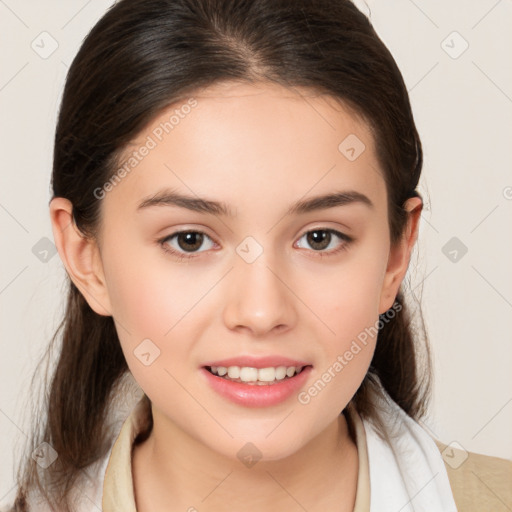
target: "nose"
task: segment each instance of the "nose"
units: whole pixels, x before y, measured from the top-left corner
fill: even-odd
[[[273,331],[280,333],[293,327],[297,319],[297,311],[293,293],[285,275],[269,265],[269,261],[263,257],[265,253],[254,262],[248,263],[242,260],[238,261],[231,275],[231,286],[227,295],[227,301],[223,313],[223,319],[225,324],[229,329],[242,331],[247,329],[253,337],[261,337],[267,335]]]

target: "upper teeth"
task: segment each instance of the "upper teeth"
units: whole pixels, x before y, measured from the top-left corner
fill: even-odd
[[[287,377],[293,377],[296,373],[300,373],[303,367],[297,367],[293,366],[287,367],[285,366],[260,368],[232,366],[228,367],[218,366],[211,366],[210,368],[212,373],[219,376],[226,376],[232,379],[239,379],[243,382],[254,382],[258,381],[265,382],[272,382],[275,380],[281,380]]]

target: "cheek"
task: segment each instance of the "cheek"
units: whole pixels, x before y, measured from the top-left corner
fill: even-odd
[[[352,254],[338,265],[334,265],[315,274],[315,286],[311,288],[311,282],[303,282],[303,291],[308,297],[309,304],[314,304],[315,312],[325,323],[339,340],[338,345],[355,336],[366,327],[374,324],[379,314],[380,297],[386,266],[386,252],[377,245],[366,250],[359,250]]]
[[[315,304],[315,312],[327,328],[320,328],[325,334],[319,337],[322,357],[316,370],[314,387],[306,391],[302,403],[317,402],[312,408],[317,415],[329,414],[348,402],[357,390],[368,370],[374,352],[378,328],[380,295],[386,266],[386,258],[385,245],[375,243],[360,249],[342,263],[316,274],[315,287],[311,288],[304,282],[302,288],[307,297],[306,304]]]
[[[149,251],[145,248],[127,251],[128,243],[118,243],[103,254],[104,267],[113,316],[122,348],[129,367],[137,380],[144,382],[147,378],[154,379],[156,374],[169,366],[171,354],[174,358],[180,357],[179,351],[186,347],[171,346],[177,332],[187,323],[180,320],[187,318],[195,303],[204,291],[204,287],[190,279],[190,275],[177,265],[171,266],[163,257],[154,258],[154,249]],[[155,361],[149,365],[143,364],[149,361]]]
[[[120,343],[128,366],[134,378],[146,393],[155,400],[170,395],[178,398],[183,393],[173,376],[183,382],[183,376],[178,374],[177,369],[183,369],[183,362],[189,360],[190,345],[187,341],[193,337],[188,320],[192,319],[195,293],[186,281],[182,272],[163,273],[157,266],[148,266],[142,271],[128,272],[125,266],[125,272],[117,272],[111,276],[112,299],[113,311]]]
[[[105,272],[108,277],[108,289],[114,317],[126,326],[128,331],[136,333],[145,337],[160,339],[174,327],[194,306],[208,288],[208,284],[193,278],[193,274],[189,265],[168,261],[164,253],[155,257],[155,248],[145,248],[131,251],[128,258],[123,255],[124,252],[120,246],[105,256]]]

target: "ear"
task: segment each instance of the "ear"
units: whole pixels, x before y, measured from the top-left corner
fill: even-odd
[[[380,299],[379,314],[383,313],[391,307],[398,293],[399,288],[406,274],[409,263],[412,250],[417,239],[419,228],[419,221],[423,205],[421,197],[412,197],[406,201],[404,208],[407,213],[407,220],[403,235],[395,244],[391,246]]]
[[[91,237],[87,237],[80,232],[74,221],[72,203],[65,198],[57,197],[50,202],[50,214],[54,239],[61,259],[70,278],[80,291],[92,309],[99,315],[111,316],[111,307],[104,276],[100,252],[96,240]]]

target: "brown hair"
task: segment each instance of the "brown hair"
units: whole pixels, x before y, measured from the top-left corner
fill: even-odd
[[[407,218],[403,202],[415,195],[422,166],[422,150],[405,85],[396,63],[366,17],[348,0],[120,0],[97,22],[84,41],[69,70],[61,104],[55,138],[52,184],[54,196],[68,198],[73,205],[73,219],[85,236],[93,236],[98,225],[101,201],[94,194],[118,169],[120,156],[130,141],[166,107],[192,95],[196,91],[223,80],[274,82],[289,87],[305,87],[338,99],[367,121],[374,134],[379,162],[386,181],[391,242],[396,242],[402,234]],[[65,316],[50,346],[61,340],[53,376],[39,414],[44,421],[38,431],[35,427],[28,448],[30,452],[46,440],[59,455],[51,466],[42,471],[28,454],[18,467],[18,493],[14,510],[27,510],[26,497],[35,488],[52,506],[64,511],[73,510],[68,494],[87,467],[107,454],[112,440],[105,421],[123,377],[128,371],[112,318],[94,313],[70,280]],[[401,291],[396,298],[402,309],[392,321],[383,323],[369,371],[352,400],[363,417],[377,418],[370,391],[379,380],[392,399],[410,416],[417,420],[425,414],[430,393],[431,365],[426,338],[415,334]],[[420,365],[418,348],[425,348],[426,358]]]

